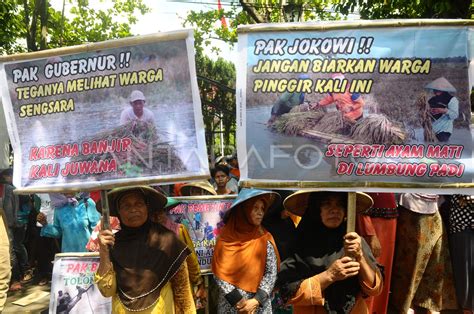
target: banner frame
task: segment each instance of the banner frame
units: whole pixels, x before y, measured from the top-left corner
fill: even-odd
[[[237,32],[239,34],[245,34],[259,32],[267,32],[316,31],[345,30],[367,28],[380,28],[403,27],[416,27],[443,26],[447,27],[474,26],[474,20],[460,19],[384,19],[380,20],[367,20],[345,21],[329,21],[309,22],[287,23],[267,23],[255,25],[243,25],[238,27]]]
[[[238,40],[239,54],[242,50],[242,57],[246,57],[236,65],[242,70],[237,73],[237,82],[242,84],[237,84],[237,126],[242,128],[239,134],[246,134],[246,124],[247,106],[246,102],[247,78],[246,66],[247,54],[244,49],[250,49],[247,45],[248,37],[259,33],[264,34],[269,32],[284,34],[292,32],[319,31],[319,32],[330,31],[373,29],[414,28],[446,28],[450,27],[467,28],[468,32],[474,34],[474,20],[464,19],[383,19],[377,20],[331,21],[284,23],[265,23],[239,26],[237,32],[239,36]],[[441,182],[434,183],[426,182],[342,181],[338,182],[326,181],[305,181],[293,180],[281,181],[270,179],[256,179],[248,178],[240,180],[238,185],[243,188],[280,189],[303,189],[328,190],[350,192],[411,192],[415,189],[420,192],[446,194],[474,194],[474,181],[461,183]],[[247,142],[240,141],[238,145],[239,157],[245,157],[247,152]],[[246,161],[241,168],[242,177],[247,178],[249,169]],[[472,52],[468,45],[468,59]],[[471,132],[474,137],[472,129],[474,126],[471,122]],[[239,75],[243,77],[240,81]]]
[[[74,54],[94,51],[96,50],[118,48],[134,45],[140,45],[159,42],[162,41],[181,40],[193,35],[193,29],[183,29],[185,30],[174,31],[129,37],[92,43],[83,44],[74,46],[57,48],[39,51],[2,56],[0,56],[0,63],[13,62],[34,59],[46,58],[60,54]]]
[[[192,77],[196,77],[196,72],[194,56],[194,32],[191,28],[181,30],[137,36],[79,45],[25,53],[4,56],[0,56],[0,73],[5,72],[5,65],[10,63],[47,58],[60,55],[69,55],[92,52],[97,50],[112,49],[137,45],[144,45],[166,41],[181,40],[185,42],[189,63],[189,72]],[[199,162],[202,166],[201,171],[191,174],[167,174],[145,179],[141,177],[97,181],[53,184],[17,187],[13,193],[17,194],[47,193],[54,192],[72,192],[111,189],[113,188],[139,184],[150,185],[205,180],[210,178],[208,161],[198,156]],[[14,153],[15,159],[21,158],[22,154],[18,130],[12,107],[11,100],[0,97],[5,113],[9,118],[6,125]],[[203,121],[196,118],[203,115],[197,82],[191,82],[191,91],[193,103],[195,128],[198,148],[205,148],[204,129]],[[5,75],[0,75],[0,90],[4,95],[8,95],[8,83]]]
[[[395,192],[393,190],[410,192],[414,189],[420,192],[446,194],[474,194],[474,183],[447,183],[443,184],[433,183],[411,183],[389,182],[357,182],[353,181],[341,182],[326,182],[304,181],[285,181],[285,182],[266,180],[244,180],[239,182],[242,188],[282,189],[310,189],[329,190],[351,192]]]

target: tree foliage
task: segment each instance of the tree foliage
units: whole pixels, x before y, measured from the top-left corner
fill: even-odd
[[[242,25],[260,23],[344,19],[350,14],[359,14],[362,19],[405,18],[470,18],[474,12],[474,5],[472,0],[362,0],[286,0],[241,0],[226,9],[216,9],[208,11],[190,11],[183,24],[185,26],[192,26],[195,31],[195,45],[197,52],[197,73],[203,77],[212,78],[217,81],[225,78],[226,86],[234,86],[235,78],[235,70],[231,71],[226,70],[230,65],[223,66],[223,61],[214,62],[206,57],[202,56],[204,47],[207,46],[218,53],[218,49],[212,46],[211,39],[218,39],[233,45],[237,40],[237,26]],[[205,124],[209,133],[216,130],[215,118],[219,113],[215,106],[223,107],[226,139],[225,143],[229,144],[229,134],[235,127],[235,99],[231,95],[220,89],[213,99],[205,98],[215,94],[209,92],[213,87],[208,82],[201,80],[199,85],[203,102]],[[210,105],[210,110],[206,111],[206,104]],[[207,143],[215,142],[209,137]],[[219,73],[224,70],[225,76]],[[225,17],[226,23],[221,22]]]
[[[150,10],[144,5],[142,0],[114,0],[110,1],[98,0],[93,1],[83,0],[64,0],[63,5],[70,8],[69,13],[54,9],[49,0],[3,0],[0,4],[0,20],[2,24],[0,54],[8,54],[25,51],[33,51],[105,40],[126,37],[131,35],[130,26],[136,22],[138,14],[144,14]],[[100,10],[96,7],[105,7]]]
[[[339,11],[343,14],[353,13],[358,11],[362,19],[408,18],[463,18],[468,19],[472,17],[474,7],[472,0],[419,0],[415,1],[411,0],[373,0],[369,1],[361,0],[341,0],[336,4],[335,9]]]
[[[198,81],[203,111],[203,117],[206,130],[206,142],[208,145],[209,153],[213,154],[218,152],[218,148],[216,144],[220,141],[218,136],[219,132],[223,132],[223,138],[227,154],[232,152],[231,146],[235,146],[235,113],[236,109],[235,96],[235,78],[236,74],[234,64],[221,58],[215,61],[200,53],[196,53],[196,68],[198,77]],[[222,119],[223,130],[220,129]]]
[[[237,25],[242,25],[258,23],[307,21],[344,19],[350,14],[359,14],[362,19],[416,18],[472,18],[474,13],[474,2],[470,0],[370,0],[310,0],[306,1],[300,0],[240,0],[228,9],[218,9],[207,11],[190,11],[183,24],[195,28],[196,49],[202,50],[204,46],[211,46],[211,50],[219,51],[211,43],[211,39],[220,39],[232,45],[237,41]],[[221,21],[224,17],[227,22],[227,27],[222,25]]]
[[[0,4],[0,22],[2,26],[2,30],[0,32],[0,54],[10,53],[14,53],[23,50],[19,46],[16,40],[21,37],[22,24],[21,20],[18,15],[18,9],[17,5],[16,0],[3,0]]]
[[[327,0],[296,1],[290,0],[284,6],[280,0],[256,0],[251,2],[240,0],[238,5],[233,5],[228,9],[218,9],[207,11],[190,11],[183,24],[185,26],[193,26],[194,32],[196,53],[196,64],[199,81],[199,87],[203,104],[203,115],[207,133],[206,141],[212,150],[220,139],[216,136],[220,130],[220,121],[222,120],[226,153],[230,153],[235,145],[235,140],[234,136],[236,123],[235,118],[235,91],[231,91],[228,87],[235,90],[235,68],[233,64],[220,58],[216,62],[203,55],[204,46],[209,46],[211,51],[219,52],[218,48],[212,46],[211,39],[218,39],[233,45],[237,40],[237,26],[262,22],[282,22],[321,19],[337,19],[339,15],[323,10],[331,2]],[[216,153],[218,148],[214,148],[210,153]],[[222,18],[226,19],[224,24]]]
[[[339,14],[325,10],[325,9],[332,4],[333,0],[312,0],[308,1],[294,0],[285,1],[277,0],[255,0],[251,1],[239,0],[239,3],[233,3],[229,9],[217,9],[206,11],[190,11],[183,23],[184,26],[192,26],[194,30],[196,49],[201,52],[204,46],[209,46],[212,51],[219,52],[218,48],[212,46],[211,39],[217,39],[222,40],[232,45],[237,42],[237,26],[258,23],[283,22],[305,21],[312,20],[332,20],[341,18]],[[226,25],[223,25],[222,21],[225,17]]]

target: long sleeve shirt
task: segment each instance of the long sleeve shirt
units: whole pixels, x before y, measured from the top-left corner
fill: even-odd
[[[293,298],[289,300],[289,303],[294,305],[293,310],[293,314],[326,314],[327,312],[324,307],[325,300],[324,297],[324,292],[321,288],[320,281],[320,275],[318,274],[303,281]],[[361,294],[369,296],[375,296],[381,293],[383,287],[381,275],[377,270],[374,284],[372,283],[366,282],[359,278],[359,283],[361,288],[361,292],[356,298],[356,302],[350,313],[359,314],[368,314],[369,312],[365,301]]]
[[[186,261],[189,274],[189,279],[192,286],[195,286],[201,284],[203,280],[202,281],[201,270],[199,264],[197,255],[192,241],[188,231],[184,225],[179,224],[178,238],[187,245],[191,252],[191,254],[187,257]]]
[[[18,226],[17,221],[17,213],[19,209],[20,204],[18,195],[14,194],[15,186],[8,184],[4,184],[3,202],[2,206],[5,212],[6,216],[6,221],[9,228]]]
[[[187,314],[196,313],[194,302],[191,292],[188,276],[186,263],[183,264],[175,275],[161,290],[160,295],[156,303],[148,309],[138,312],[142,314],[151,314],[172,313]],[[116,274],[112,267],[109,271],[102,276],[95,274],[95,281],[101,293],[105,297],[112,297],[112,313],[122,314],[127,313],[135,313],[127,310],[121,303],[117,294],[117,287]]]
[[[271,306],[271,294],[277,278],[277,259],[275,251],[272,244],[268,241],[267,246],[267,256],[264,274],[257,290],[264,292],[267,296],[263,300],[259,300],[261,303],[257,313],[272,313]],[[256,297],[256,294],[245,291],[233,285],[214,276],[219,287],[220,292],[218,302],[218,313],[237,313],[237,311],[234,304],[230,304],[225,296],[236,290],[240,293],[240,295],[246,299],[250,299]],[[248,265],[248,267],[252,267],[252,265]]]
[[[442,132],[453,133],[453,123],[456,118],[458,118],[459,113],[459,102],[456,97],[452,97],[447,106],[447,113],[443,114],[439,119],[433,121],[432,124],[433,131],[437,134]]]
[[[55,209],[54,216],[54,220],[53,224],[48,224],[41,229],[41,236],[47,237],[58,238],[62,237],[61,248],[61,252],[87,252],[86,246],[94,228],[100,220],[100,215],[96,209],[95,203],[91,199],[87,199],[87,207],[82,199],[75,207],[69,203],[59,208]]]
[[[364,101],[360,94],[354,93],[350,93],[348,90],[344,93],[331,93],[321,100],[319,103],[320,106],[326,106],[335,103],[337,110],[341,111],[345,117],[353,121],[359,118],[363,115],[363,109]]]

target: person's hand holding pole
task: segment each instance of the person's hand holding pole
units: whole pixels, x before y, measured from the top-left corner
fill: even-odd
[[[112,264],[110,260],[110,248],[112,248],[115,242],[115,238],[113,232],[110,230],[106,229],[100,231],[98,236],[99,242],[99,251],[100,261],[98,271],[99,276],[103,276],[112,268]]]
[[[37,216],[37,222],[41,224],[42,226],[46,226],[48,224],[46,216],[44,213],[40,212]]]
[[[101,229],[99,233],[99,252],[100,260],[99,267],[97,273],[101,276],[105,275],[112,267],[112,264],[110,260],[110,248],[112,248],[114,244],[115,238],[111,229],[110,224],[109,207],[107,195],[107,190],[101,190],[102,214],[101,225]]]

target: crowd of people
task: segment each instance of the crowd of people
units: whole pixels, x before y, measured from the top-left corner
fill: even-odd
[[[103,296],[112,298],[112,313],[193,313],[206,306],[214,313],[387,313],[437,313],[448,309],[473,314],[474,304],[473,288],[474,220],[474,197],[465,195],[442,196],[417,193],[356,193],[356,232],[347,232],[347,193],[336,192],[239,189],[239,172],[237,158],[236,154],[218,159],[211,171],[212,178],[208,181],[180,183],[168,186],[139,186],[116,188],[107,193],[112,230],[101,230],[101,201],[99,192],[69,194],[47,193],[47,205],[55,209],[51,218],[41,210],[45,203],[45,195],[16,195],[12,183],[12,169],[2,171],[0,241],[0,291],[12,293],[21,289],[29,282],[46,286],[51,279],[54,253],[98,251],[101,260],[94,279]],[[190,234],[190,223],[174,221],[168,213],[180,203],[175,196],[233,195],[237,196],[223,216],[212,259],[212,276],[208,276],[210,286],[206,287]],[[214,230],[203,217],[194,217],[193,226],[213,235]],[[0,312],[5,302],[6,293],[0,295]]]

